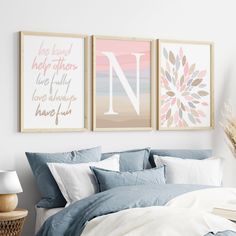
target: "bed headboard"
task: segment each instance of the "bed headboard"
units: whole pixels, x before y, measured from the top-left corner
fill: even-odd
[[[149,160],[152,166],[155,166],[153,158],[153,155],[166,156],[170,156],[177,157],[185,159],[196,159],[200,160],[205,159],[212,156],[212,150],[210,149],[195,149],[197,150],[191,149],[152,149],[150,153]]]

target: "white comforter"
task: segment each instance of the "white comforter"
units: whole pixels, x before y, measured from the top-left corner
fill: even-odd
[[[213,189],[204,189],[184,194],[173,199],[166,204],[166,206],[157,206],[142,208],[127,209],[116,213],[98,217],[88,222],[83,232],[82,236],[139,236],[143,235],[174,236],[202,236],[210,232],[216,233],[222,231],[229,230],[236,231],[236,224],[223,218],[210,213],[213,207],[229,203],[236,203],[236,189],[230,188],[215,188]]]

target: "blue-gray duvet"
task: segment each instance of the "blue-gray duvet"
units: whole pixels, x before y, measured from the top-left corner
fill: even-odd
[[[37,236],[80,236],[87,222],[99,216],[100,216],[130,208],[156,206],[161,206],[166,204],[170,200],[179,195],[192,191],[200,189],[207,188],[206,186],[184,185],[174,185],[167,184],[163,185],[151,185],[129,186],[114,188],[91,196],[76,202],[67,207],[58,213],[50,217],[43,225],[37,234]],[[219,232],[216,236],[236,236],[236,232],[228,231],[226,232]],[[208,236],[214,235],[210,231],[207,235]]]

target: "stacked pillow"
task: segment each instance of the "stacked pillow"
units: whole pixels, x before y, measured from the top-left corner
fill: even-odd
[[[79,164],[75,164],[71,165],[72,164],[56,163],[48,163],[48,166],[62,193],[67,202],[68,205],[76,201],[97,193],[99,191],[97,183],[95,177],[92,172],[90,168],[91,166],[114,171],[119,171],[120,167],[119,162],[119,156],[120,155],[116,154],[107,159],[97,162],[92,162]]]
[[[155,155],[156,150],[150,154],[150,148],[130,150],[129,151],[108,153],[101,154],[101,147],[62,153],[26,153],[29,162],[36,179],[42,198],[37,206],[45,208],[63,207],[66,205],[82,199],[100,191],[105,191],[120,186],[124,186],[150,184],[193,184],[217,186],[221,186],[222,175],[221,160],[218,158],[207,158],[203,155],[209,156],[209,152],[203,151],[180,150],[176,151],[172,150],[172,154],[176,153],[177,157],[171,156],[167,156]],[[149,159],[154,168],[150,169]],[[192,155],[195,155],[192,160],[187,157]],[[157,151],[164,154],[169,153],[164,151]],[[204,160],[195,160],[201,158]]]
[[[37,205],[38,207],[47,208],[51,208],[62,207],[66,205],[66,201],[61,192],[59,188],[48,167],[47,163],[60,163],[75,164],[82,163],[95,162],[100,161],[101,155],[101,147],[97,147],[89,149],[68,152],[60,153],[34,153],[26,152],[27,158],[37,182],[38,188],[41,194],[42,198]]]
[[[82,198],[91,194],[97,191],[97,187],[93,184],[95,179],[91,178],[90,166],[95,166],[109,170],[124,171],[135,171],[142,170],[148,166],[148,159],[150,151],[150,148],[138,149],[121,152],[101,154],[101,147],[94,148],[76,151],[61,153],[33,153],[27,152],[26,155],[34,175],[35,175],[38,187],[41,194],[42,198],[36,207],[49,208],[64,207],[66,204]],[[90,186],[86,189],[80,187],[80,192],[77,192],[75,196],[71,196],[76,192],[66,188],[72,186],[73,180],[68,185],[68,178],[66,178],[67,173],[72,173],[71,169],[78,169],[83,172],[78,175],[82,176],[86,176],[86,182]],[[78,179],[77,175],[73,173],[72,178],[74,179]],[[119,167],[115,166],[114,161],[117,165],[118,156],[120,161],[118,161]],[[81,184],[84,181],[80,181]],[[84,182],[83,186],[86,186]]]

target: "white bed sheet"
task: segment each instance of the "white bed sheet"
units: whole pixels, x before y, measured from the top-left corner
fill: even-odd
[[[36,220],[35,229],[35,233],[37,233],[40,228],[47,219],[51,216],[55,214],[65,208],[54,208],[50,209],[44,208],[39,208],[35,206],[36,214]]]
[[[97,217],[88,222],[81,236],[91,236],[104,235],[120,236],[124,235],[129,236],[151,235],[166,236],[193,236],[206,235],[209,231],[214,233],[229,230],[236,232],[236,224],[222,217],[211,214],[213,208],[223,204],[234,204],[236,201],[236,188],[211,188],[205,189],[197,190],[180,195],[172,199],[164,206],[155,206],[143,208],[133,208]]]

